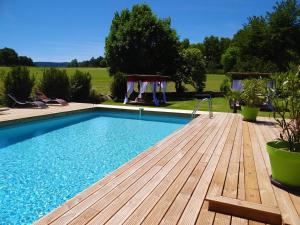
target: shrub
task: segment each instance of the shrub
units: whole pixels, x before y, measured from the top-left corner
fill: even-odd
[[[29,97],[31,93],[32,89],[34,85],[34,77],[30,76],[30,71],[25,67],[13,67],[7,74],[4,78],[4,96],[5,104],[9,106],[10,106],[14,103],[8,98],[7,94],[11,94],[15,96],[18,99],[23,100],[27,100]]]
[[[247,80],[244,80],[243,83],[243,90],[241,94],[241,98],[245,105],[251,107],[256,107],[261,105],[265,100],[266,94],[267,92],[266,83],[264,80],[260,79],[251,79]]]
[[[300,152],[299,146],[300,140],[300,78],[300,65],[297,72],[295,72],[292,70],[286,73],[276,74],[276,90],[271,90],[273,94],[272,102],[275,108],[274,117],[281,130],[280,136],[279,140],[287,142],[290,151],[296,151]]]
[[[73,101],[82,102],[86,102],[90,99],[89,98],[91,91],[91,76],[88,72],[86,73],[78,70],[77,69],[73,75],[72,75],[70,80],[71,92],[71,100]]]
[[[93,88],[90,93],[90,95],[88,101],[88,102],[96,104],[98,104],[106,100],[107,100],[106,96],[102,95],[103,94],[97,93]]]
[[[221,84],[220,87],[220,92],[224,93],[226,95],[230,92],[231,88],[231,84],[230,79],[226,78],[225,78]]]
[[[44,71],[42,79],[41,78],[40,88],[43,92],[46,95],[50,98],[62,98],[67,100],[69,99],[69,95],[70,89],[69,79],[65,70],[61,70],[54,68],[49,68]]]
[[[111,84],[111,93],[114,99],[119,100],[123,99],[127,90],[127,87],[126,80],[123,74],[119,73],[117,73],[114,77],[114,79],[112,83]]]

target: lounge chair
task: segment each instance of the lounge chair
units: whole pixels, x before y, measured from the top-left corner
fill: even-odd
[[[26,101],[21,101],[15,98],[13,95],[9,94],[8,93],[8,97],[14,102],[14,106],[25,107],[33,107],[42,108],[46,108],[47,106],[44,102],[38,101],[30,101],[32,102]]]
[[[68,104],[68,102],[62,99],[57,98],[55,99],[48,98],[43,92],[39,91],[37,91],[36,94],[37,100],[40,101],[41,101],[47,104],[59,104],[63,106],[69,105]]]

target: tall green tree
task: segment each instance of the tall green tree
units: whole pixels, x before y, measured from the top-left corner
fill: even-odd
[[[0,65],[11,66],[17,65],[19,64],[19,60],[18,55],[16,51],[10,48],[2,48],[4,49],[0,49]]]
[[[78,63],[79,64],[77,59],[73,59],[73,61],[72,59],[70,63],[68,63],[68,67],[78,67]]]
[[[213,35],[209,37],[205,37],[203,44],[203,54],[207,64],[207,67],[213,69],[220,67],[221,52],[219,38]]]
[[[106,38],[105,49],[105,56],[109,69],[110,74],[113,75],[119,72],[130,74],[153,74],[160,73],[166,75],[173,76],[177,70],[179,55],[179,40],[176,31],[171,28],[171,19],[160,19],[154,14],[149,6],[144,4],[140,5],[134,5],[131,10],[125,9],[120,12],[116,12],[113,19],[108,37]]]
[[[240,55],[239,48],[234,46],[230,47],[223,53],[221,60],[222,65],[223,65],[224,72],[227,72],[232,71],[237,69],[235,68],[238,61],[239,55]]]
[[[272,12],[267,13],[265,16],[258,16],[250,17],[245,25],[234,36],[231,46],[237,47],[239,50],[239,55],[234,66],[237,70],[244,71],[254,71],[265,72],[286,71],[291,63],[299,64],[300,59],[300,7],[296,0],[283,0],[276,3]]]
[[[33,60],[30,58],[26,56],[19,56],[18,61],[19,61],[19,65],[26,66],[34,66]]]
[[[189,83],[190,84],[195,88],[197,92],[201,92],[205,89],[206,75],[205,63],[204,60],[203,55],[199,49],[195,48],[186,48],[188,49],[184,49],[181,53],[181,66],[179,70],[178,71],[178,76],[181,76],[185,83]]]
[[[278,66],[280,70],[287,70],[289,62],[294,62],[299,63],[300,55],[300,7],[299,3],[295,0],[284,0],[286,1],[277,2],[274,7],[274,11],[267,14],[266,18],[267,18],[269,24],[270,42],[272,46],[271,50],[272,52],[272,61]]]

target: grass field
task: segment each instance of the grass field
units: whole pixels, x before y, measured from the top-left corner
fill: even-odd
[[[69,75],[73,74],[75,70],[79,70],[90,73],[92,78],[92,85],[95,90],[103,94],[109,94],[110,92],[110,84],[112,80],[112,77],[110,77],[106,68],[59,68],[66,70],[67,74]],[[225,76],[223,75],[208,75],[207,77],[207,81],[205,90],[208,91],[219,91],[219,87]],[[34,75],[38,83],[39,80],[42,76],[44,69],[45,68],[39,67],[29,67],[30,71],[32,75]],[[167,90],[171,92],[175,92],[174,83],[170,82],[169,82]],[[7,72],[11,69],[8,67],[0,67],[0,76],[3,72]],[[194,88],[190,85],[185,85],[185,86],[188,90],[189,91],[194,91]]]
[[[98,92],[104,94],[110,94],[110,84],[112,80],[112,77],[110,77],[106,68],[59,68],[61,69],[65,69],[68,75],[71,75],[76,69],[90,73],[92,78],[92,87]],[[206,84],[205,91],[211,91],[218,92],[220,85],[225,77],[225,75],[208,74]],[[173,109],[182,109],[193,110],[196,103],[196,98],[191,100],[169,101],[167,105],[161,107]],[[217,97],[213,99],[213,111],[224,112],[231,112],[228,102],[224,97]],[[37,83],[43,75],[44,68],[38,67],[29,67],[31,74],[35,76]],[[173,82],[169,82],[167,87],[168,92],[174,92],[175,90]],[[0,67],[0,76],[9,71],[10,67]],[[208,109],[207,102],[203,102],[200,107],[200,110],[207,111]],[[102,103],[105,104],[121,105],[121,102],[116,102],[109,100]],[[269,116],[271,113],[264,112],[260,112],[259,116]],[[194,88],[190,85],[185,85],[188,91],[194,91]],[[0,78],[0,92],[2,84]],[[151,92],[150,86],[147,91]]]

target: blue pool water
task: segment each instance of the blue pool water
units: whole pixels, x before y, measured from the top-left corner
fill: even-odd
[[[138,154],[188,122],[188,118],[169,116],[144,115],[140,118],[136,113],[103,112],[88,112],[25,123],[13,126],[0,128],[0,224],[30,224],[106,175]]]

